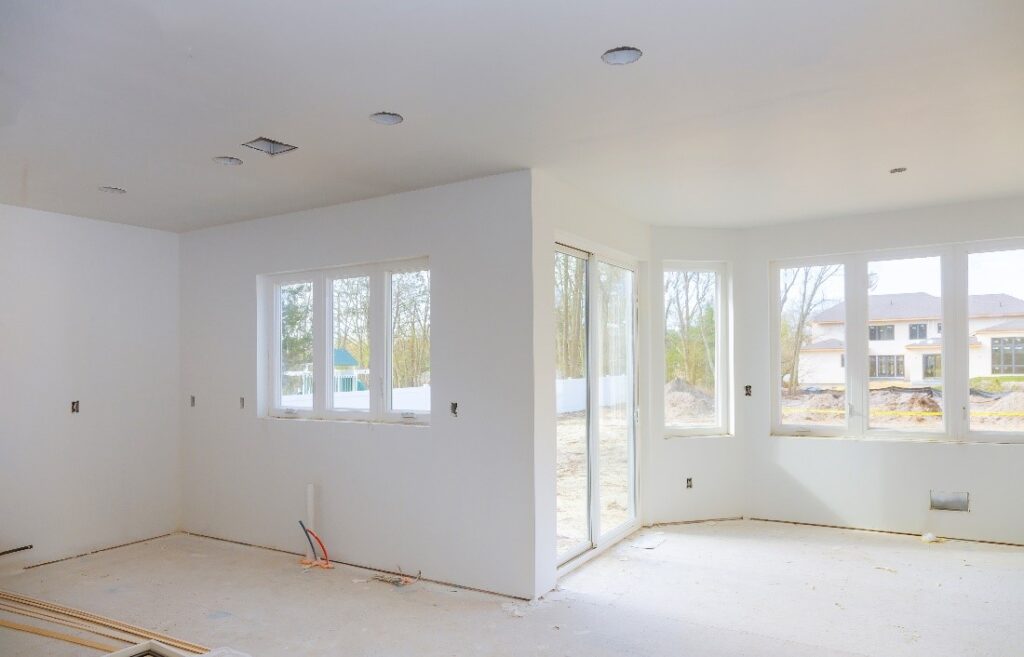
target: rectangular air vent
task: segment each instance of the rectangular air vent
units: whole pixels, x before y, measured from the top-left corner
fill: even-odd
[[[949,492],[932,490],[930,493],[930,510],[962,511],[965,512],[969,510],[969,493],[965,492]]]
[[[297,147],[274,140],[263,137],[258,138],[246,143],[241,145],[247,147],[266,153],[271,156],[282,154],[297,149]]]

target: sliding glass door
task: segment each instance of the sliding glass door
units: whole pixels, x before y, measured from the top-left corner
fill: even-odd
[[[635,521],[635,341],[636,333],[635,274],[632,270],[602,260],[589,253],[560,246],[555,254],[556,433],[557,457],[557,549],[561,564],[615,536]]]

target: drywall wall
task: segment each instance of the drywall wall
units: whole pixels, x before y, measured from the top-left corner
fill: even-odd
[[[670,436],[664,432],[665,341],[664,336],[664,273],[666,262],[727,263],[727,283],[732,283],[732,271],[738,258],[742,233],[736,230],[680,229],[653,228],[652,232],[650,294],[651,316],[659,319],[651,323],[649,337],[653,365],[648,370],[651,392],[649,412],[651,426],[644,479],[645,519],[648,524],[736,517],[744,515],[745,485],[745,445],[747,433],[746,398],[741,394],[743,380],[734,376],[732,382],[734,408],[730,409],[732,432],[726,436]],[[729,366],[746,360],[747,354],[735,352],[735,340],[730,339]],[[687,478],[692,478],[693,488],[686,489]],[[735,288],[732,295],[726,295],[727,301],[736,297]],[[732,322],[727,330],[732,333]]]
[[[0,308],[0,514],[0,550],[33,543],[33,550],[3,557],[0,569],[38,563],[166,533],[178,527],[180,476],[178,429],[178,235],[10,206],[0,206]],[[80,401],[79,414],[69,412],[72,400]]]
[[[533,259],[533,350],[534,460],[535,591],[540,595],[554,587],[557,577],[556,540],[556,472],[555,380],[554,246],[556,242],[621,260],[636,267],[638,297],[640,304],[638,335],[643,337],[649,329],[648,303],[646,297],[650,240],[650,228],[607,205],[597,203],[543,171],[532,170]],[[646,413],[642,412],[637,434],[638,471],[642,481],[647,436]],[[640,373],[650,357],[647,342],[641,337],[638,343],[637,361]],[[645,378],[640,374],[639,393],[641,408],[647,404],[648,391]],[[638,492],[638,523],[644,520],[644,495],[642,490]]]
[[[530,172],[524,171],[376,199],[252,221],[183,234],[181,248],[182,328],[182,383],[179,396],[184,452],[184,525],[188,531],[299,552],[306,548],[296,521],[305,517],[305,483],[315,483],[319,500],[318,528],[334,559],[393,571],[397,569],[444,581],[524,597],[534,596],[532,317]],[[258,386],[257,277],[263,274],[425,256],[431,260],[433,416],[428,427],[259,417],[255,403],[239,409],[239,397],[255,400]],[[459,417],[448,414],[448,402],[458,401]],[[192,394],[197,398],[194,408],[185,403]]]
[[[740,501],[723,492],[730,501],[724,508],[741,508],[745,516],[918,533],[928,531],[947,536],[1023,543],[1024,534],[1017,501],[1024,498],[1024,486],[1019,475],[1024,467],[1024,445],[929,443],[898,441],[772,437],[770,433],[770,416],[769,263],[779,259],[1022,236],[1024,232],[1024,199],[1008,199],[827,219],[729,233],[704,244],[705,232],[685,229],[655,229],[652,241],[663,259],[687,259],[704,250],[713,260],[732,249],[735,395],[737,438],[744,449],[718,460],[703,452],[696,460],[739,476]],[[972,508],[968,514],[928,511],[928,490],[970,490]],[[689,510],[671,505],[664,511],[668,517],[684,519]],[[754,397],[744,398],[739,391],[747,382],[753,385]],[[650,494],[657,504],[668,504],[669,496]],[[728,441],[714,442],[719,451],[728,452]]]

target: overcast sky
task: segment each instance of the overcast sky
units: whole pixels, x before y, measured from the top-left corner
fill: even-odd
[[[1024,299],[1024,250],[972,254],[969,257],[969,294],[986,294],[1003,293]],[[870,294],[892,294],[916,292],[923,292],[937,296],[941,295],[940,257],[918,258],[869,262],[869,274],[877,274],[877,284]],[[835,301],[842,300],[844,283],[842,274],[837,274],[824,285],[825,298]]]

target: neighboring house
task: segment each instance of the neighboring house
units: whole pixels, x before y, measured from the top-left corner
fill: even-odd
[[[927,293],[899,294],[870,295],[868,336],[869,376],[874,380],[889,380],[929,385],[942,377],[942,346],[941,300]],[[968,304],[969,360],[969,376],[1024,375],[1024,300],[1005,294],[970,295]],[[800,385],[836,385],[845,383],[845,303],[839,303],[817,314],[811,321],[809,342],[800,351]]]

